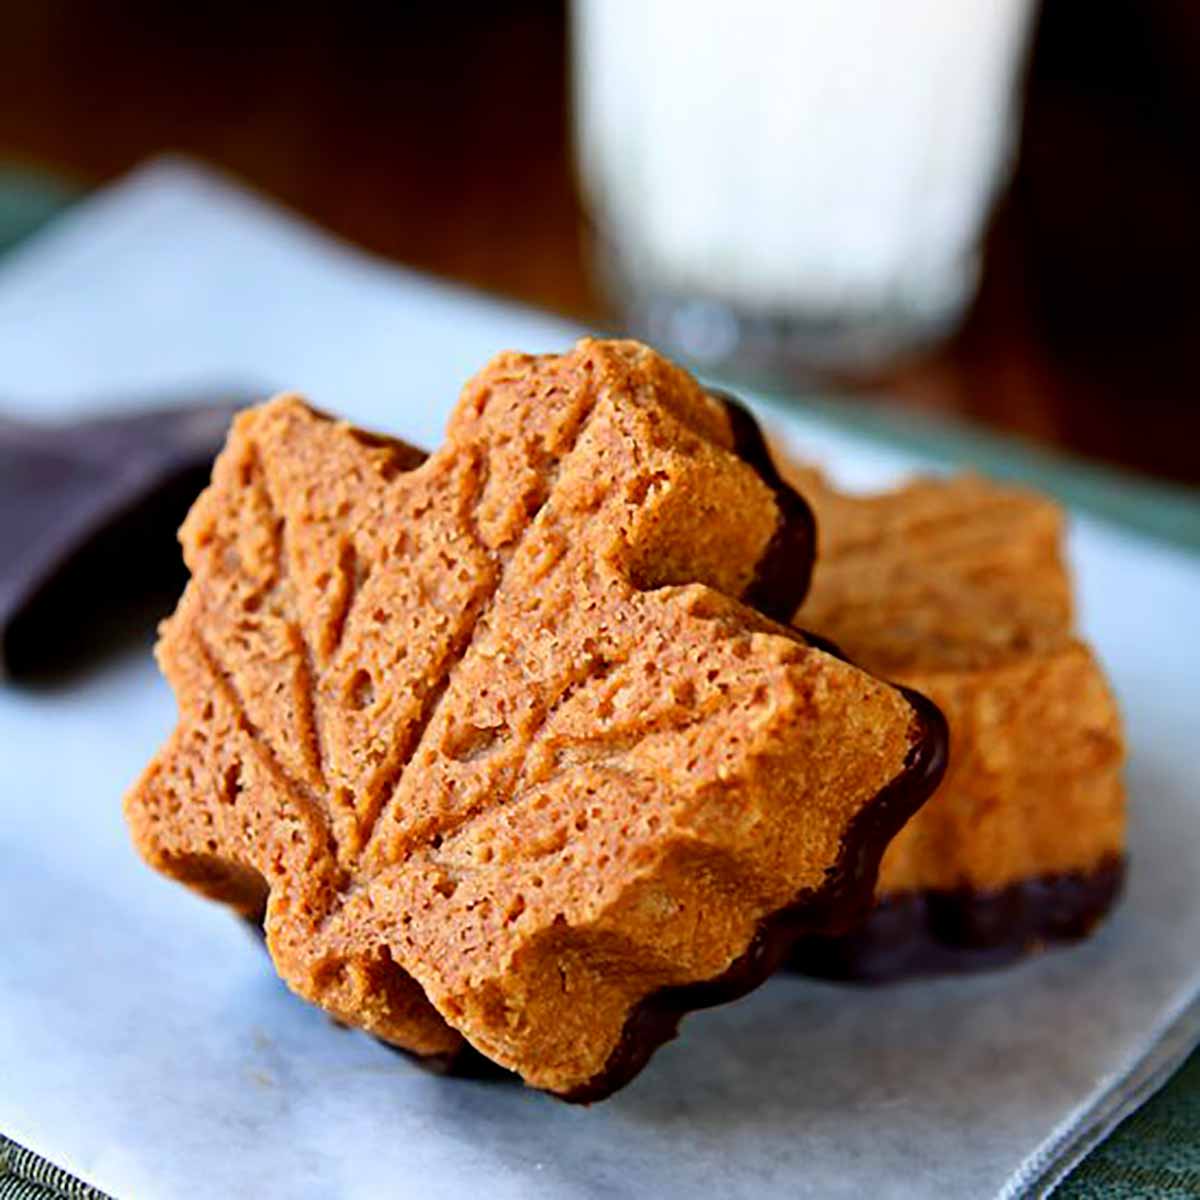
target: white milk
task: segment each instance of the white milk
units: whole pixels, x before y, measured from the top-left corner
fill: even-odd
[[[978,241],[995,191],[1006,177],[1015,129],[1016,85],[1035,0],[577,0],[573,8],[577,152],[584,193],[611,260],[603,265],[633,305],[655,296],[723,301],[742,318],[786,318],[811,329],[842,322],[933,330],[952,322],[975,290]],[[700,330],[711,338],[722,330],[709,319]]]

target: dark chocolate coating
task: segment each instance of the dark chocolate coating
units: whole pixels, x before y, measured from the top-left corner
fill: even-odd
[[[238,403],[174,404],[150,411],[82,420],[56,425],[0,420],[0,674],[17,678],[43,675],[73,665],[135,629],[143,632],[169,611],[187,579],[174,533],[205,483]]]
[[[771,457],[759,424],[747,408],[729,394],[713,392],[714,396],[725,405],[732,431],[734,453],[754,468],[774,494],[780,510],[780,522],[758,566],[755,579],[741,599],[772,619],[788,624],[805,599],[811,580],[816,551],[816,524],[812,511],[800,494],[782,479]]]
[[[1001,889],[982,891],[966,889],[912,893],[887,897],[874,907],[856,929],[835,937],[816,936],[798,941],[787,964],[791,969],[817,977],[878,984],[911,976],[967,972],[1003,966],[1048,945],[1076,941],[1086,937],[1113,907],[1124,885],[1125,860],[1111,857],[1090,871],[1029,878]]]

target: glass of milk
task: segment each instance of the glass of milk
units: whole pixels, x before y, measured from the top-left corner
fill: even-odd
[[[981,238],[994,198],[1009,175],[1018,127],[1019,85],[1037,0],[573,0],[572,25],[576,154],[585,203],[593,224],[596,270],[635,334],[702,364],[870,373],[928,347],[953,330],[978,286]]]

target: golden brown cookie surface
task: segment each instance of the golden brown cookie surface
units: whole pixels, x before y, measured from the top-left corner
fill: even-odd
[[[844,920],[867,898],[882,844],[934,784],[941,750],[937,712],[819,651],[731,597],[754,591],[762,562],[779,548],[780,504],[768,480],[734,454],[729,412],[684,374],[634,343],[585,343],[564,357],[501,356],[465,388],[442,448],[429,457],[322,417],[288,396],[243,415],[181,535],[193,581],[163,633],[158,657],[179,698],[180,726],[126,801],[136,843],[151,864],[251,916],[263,909],[270,954],[290,987],[340,1018],[420,1055],[454,1055],[463,1040],[537,1087],[590,1099],[621,1085],[672,1030],[679,1012],[747,990],[770,969],[790,931]]]
[[[1051,500],[1031,491],[998,485],[975,475],[917,479],[896,490],[872,495],[849,495],[835,490],[814,469],[790,468],[785,473],[817,512],[819,523],[819,576],[797,618],[833,638],[852,659],[882,673],[902,674],[911,670],[964,670],[995,667],[1062,644],[1072,629],[1074,599],[1062,552],[1063,513]]]

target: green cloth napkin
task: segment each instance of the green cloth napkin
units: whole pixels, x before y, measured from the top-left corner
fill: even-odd
[[[1164,484],[1034,447],[1015,439],[987,433],[963,424],[837,400],[807,398],[799,405],[805,413],[840,429],[915,452],[1042,488],[1074,507],[1122,526],[1200,551],[1200,491]],[[1077,1200],[1122,1200],[1134,1197],[1166,1200],[1200,1195],[1200,1053],[1198,1049],[1167,1085],[1088,1156],[1060,1186],[1055,1195]],[[26,171],[0,167],[0,253],[69,205],[73,193],[53,179]],[[107,1196],[0,1134],[0,1200],[111,1200]],[[797,406],[795,399],[776,395],[775,403]]]
[[[51,177],[22,169],[7,168],[0,163],[0,253],[5,250],[46,222],[69,203],[72,193],[68,188]]]

